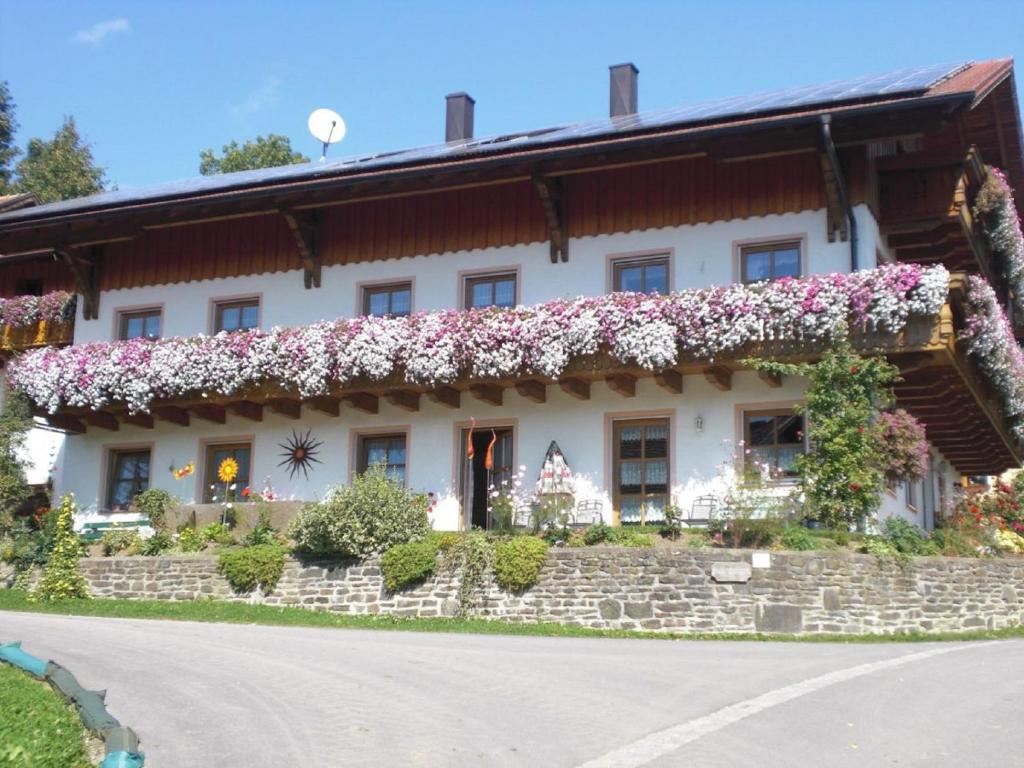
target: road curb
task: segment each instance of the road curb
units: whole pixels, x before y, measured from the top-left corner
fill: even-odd
[[[105,691],[87,691],[77,680],[71,672],[55,662],[43,660],[24,651],[19,642],[0,642],[0,661],[8,663],[48,683],[69,702],[75,705],[86,728],[100,736],[104,740],[105,756],[99,768],[143,768],[145,756],[139,750],[139,739],[132,729],[124,726],[106,710]]]

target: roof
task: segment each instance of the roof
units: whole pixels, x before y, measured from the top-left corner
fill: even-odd
[[[0,213],[18,210],[38,205],[39,201],[34,193],[18,193],[20,194],[0,195]]]
[[[1012,71],[1012,60],[1005,59],[979,63],[966,62],[902,69],[886,73],[763,93],[752,96],[721,99],[685,106],[496,136],[332,160],[195,178],[131,189],[116,190],[12,212],[0,212],[0,226],[127,207],[275,188],[293,183],[337,180],[342,184],[347,177],[392,172],[402,168],[439,165],[476,159],[482,162],[529,151],[637,138],[694,128],[713,129],[744,127],[787,117],[806,119],[829,111],[889,107],[935,99],[980,100],[982,87],[990,89]]]

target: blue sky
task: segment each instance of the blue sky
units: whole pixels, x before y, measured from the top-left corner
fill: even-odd
[[[1024,29],[1019,2],[766,2],[750,3],[616,2],[317,2],[258,0],[231,2],[71,2],[0,0],[0,79],[8,80],[18,107],[19,144],[34,136],[50,137],[66,113],[74,115],[110,181],[124,188],[197,175],[199,150],[271,132],[289,135],[295,148],[313,157],[319,148],[305,130],[308,113],[321,105],[340,111],[348,123],[348,136],[331,154],[339,157],[443,141],[444,94],[464,89],[476,97],[476,135],[481,136],[599,117],[607,113],[608,65],[633,60],[640,69],[640,109],[645,110],[923,64],[1024,55]]]

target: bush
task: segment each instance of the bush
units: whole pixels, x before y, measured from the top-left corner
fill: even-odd
[[[243,539],[244,546],[252,546],[263,544],[275,543],[277,539],[276,535],[277,531],[273,528],[270,522],[271,516],[271,510],[265,505],[262,504],[257,514],[257,521],[253,528]]]
[[[200,552],[207,546],[201,536],[197,533],[196,529],[190,526],[185,526],[179,531],[177,543],[178,549],[184,553],[195,553]]]
[[[654,541],[650,534],[643,533],[621,528],[616,530],[612,542],[619,546],[626,547],[646,548],[654,546]]]
[[[80,541],[73,529],[73,517],[74,505],[71,495],[65,494],[56,513],[55,543],[41,581],[32,596],[32,600],[43,600],[48,601],[72,598],[89,598],[89,593],[85,579],[78,571],[78,561],[82,554]]]
[[[408,585],[423,581],[435,571],[437,564],[438,547],[435,541],[423,540],[396,545],[385,552],[381,559],[381,568],[387,590],[394,592]]]
[[[166,512],[173,502],[173,497],[167,491],[156,488],[151,488],[139,494],[134,499],[134,504],[138,512],[146,516],[151,526],[157,531],[163,530],[166,516]]]
[[[174,543],[170,535],[162,531],[158,531],[148,539],[142,541],[139,547],[139,553],[144,556],[157,556],[171,549]]]
[[[204,544],[216,544],[225,545],[233,543],[234,539],[232,533],[226,525],[220,522],[214,522],[205,526],[199,534],[200,538]]]
[[[287,549],[277,544],[267,544],[249,547],[224,549],[219,556],[218,569],[237,593],[250,593],[258,587],[265,595],[273,591],[283,573]]]
[[[614,528],[603,523],[597,523],[586,528],[583,535],[585,543],[590,546],[611,540],[614,534]]]
[[[442,550],[444,568],[451,573],[459,572],[460,576],[458,597],[460,614],[465,615],[472,612],[485,589],[488,577],[493,567],[495,552],[494,541],[481,531],[473,531],[466,534],[456,536],[447,540],[446,545]]]
[[[409,491],[404,487],[388,479],[382,467],[376,466],[355,477],[351,486],[333,489],[324,501],[307,505],[291,523],[288,532],[299,550],[315,555],[338,555],[362,558],[385,551],[396,545],[423,538],[430,530],[426,497]]]
[[[895,548],[898,553],[905,555],[929,555],[937,553],[938,548],[935,542],[927,538],[923,530],[915,525],[897,517],[891,517],[886,520],[883,536]]]
[[[498,584],[510,592],[520,592],[535,584],[549,548],[548,543],[535,537],[520,536],[498,543],[495,549],[494,571]]]
[[[101,542],[102,552],[104,556],[109,557],[125,551],[131,553],[138,550],[141,540],[138,532],[134,529],[114,530],[105,531],[101,538]]]
[[[782,531],[781,541],[782,545],[786,550],[797,551],[809,551],[819,548],[818,544],[815,539],[806,527],[802,526],[788,526]]]
[[[873,536],[866,538],[862,547],[862,551],[867,554],[875,555],[877,557],[896,557],[900,555],[899,550],[887,539],[883,537]]]

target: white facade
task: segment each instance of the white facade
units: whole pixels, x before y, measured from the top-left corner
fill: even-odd
[[[735,373],[730,391],[715,390],[702,376],[685,376],[682,394],[668,393],[649,379],[639,380],[635,398],[626,398],[595,382],[589,401],[576,400],[555,387],[548,387],[546,403],[538,404],[509,389],[500,408],[463,394],[460,409],[451,409],[422,397],[419,412],[409,413],[382,401],[375,416],[344,406],[338,419],[305,407],[298,421],[265,410],[261,423],[229,414],[223,426],[195,419],[185,428],[159,421],[152,430],[123,424],[117,433],[96,429],[67,438],[55,483],[56,492],[74,491],[81,507],[103,508],[110,450],[135,446],[151,448],[150,483],[186,501],[200,500],[205,482],[203,456],[207,442],[252,441],[251,483],[255,490],[269,482],[280,498],[316,499],[332,486],[344,483],[356,467],[355,448],[359,434],[386,431],[407,435],[407,482],[412,489],[434,492],[441,500],[434,515],[436,528],[459,528],[460,514],[456,493],[462,446],[458,429],[475,419],[480,426],[513,426],[514,464],[524,465],[527,484],[536,479],[549,442],[556,439],[578,479],[582,495],[602,499],[606,518],[611,519],[612,423],[620,418],[654,415],[669,418],[671,482],[677,502],[686,508],[716,474],[739,440],[742,409],[788,407],[801,398],[806,383],[788,378],[780,388],[770,388],[753,373]],[[259,296],[262,327],[297,325],[359,314],[361,286],[366,283],[412,281],[414,311],[459,308],[464,274],[481,271],[517,271],[520,305],[564,297],[606,294],[611,288],[611,260],[630,254],[670,254],[670,286],[675,290],[727,284],[738,279],[738,249],[741,244],[784,239],[801,240],[805,274],[849,271],[850,243],[827,241],[824,210],[573,239],[568,263],[551,264],[547,243],[324,267],[321,288],[306,291],[299,271],[109,291],[101,295],[99,320],[76,319],[75,343],[114,340],[119,311],[161,306],[163,337],[210,332],[213,300]],[[324,442],[308,480],[280,466],[280,446],[295,429]],[[857,207],[860,268],[874,267],[877,254],[887,255],[873,217],[865,206]],[[882,514],[900,514],[924,525],[923,513],[907,510],[901,490],[895,499],[886,494]],[[171,472],[191,461],[196,463],[196,475],[177,481]],[[947,483],[956,477],[946,468]]]

